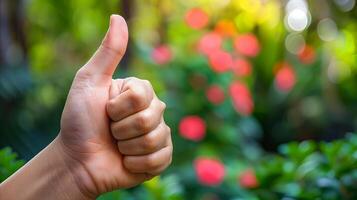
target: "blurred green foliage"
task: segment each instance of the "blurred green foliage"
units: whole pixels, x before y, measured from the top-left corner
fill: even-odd
[[[17,154],[13,152],[12,151],[8,146],[7,148],[1,149],[0,150],[0,182],[4,181],[4,180],[12,174],[24,164],[24,162],[23,160],[19,160]]]
[[[133,199],[164,200],[180,200],[184,199],[183,196],[183,191],[181,187],[177,176],[173,175],[169,175],[162,178],[157,177],[151,180],[144,183],[140,188],[136,188],[129,192],[125,191],[116,191],[109,193],[105,194],[98,198],[99,200],[126,199]]]
[[[260,183],[259,187],[244,192],[234,189],[231,193],[230,199],[316,199],[356,199],[357,179],[357,171],[356,167],[357,161],[357,134],[351,133],[343,139],[332,142],[322,142],[318,143],[311,141],[305,141],[301,143],[294,142],[282,145],[279,148],[280,155],[267,155],[263,158],[255,163],[254,167],[258,179]],[[100,199],[185,199],[178,178],[173,175],[170,175],[160,179],[156,178],[143,184],[143,186],[132,191],[132,195],[127,191],[117,191],[103,195]],[[215,195],[208,193],[200,197],[214,198]],[[238,166],[230,166],[238,168]]]
[[[284,197],[288,197],[292,199],[357,199],[356,193],[357,171],[356,167],[357,161],[356,153],[357,147],[357,138],[356,134],[350,134],[344,139],[329,143],[324,142],[318,143],[311,141],[306,141],[299,143],[295,142],[280,146],[281,156],[268,156],[256,165],[256,172],[261,184],[255,191],[261,199],[280,199]]]

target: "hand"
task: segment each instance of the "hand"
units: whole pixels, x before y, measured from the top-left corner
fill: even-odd
[[[170,130],[163,120],[164,103],[157,98],[149,82],[133,78],[112,80],[112,76],[125,51],[128,38],[127,26],[123,17],[112,15],[109,29],[100,47],[91,59],[77,72],[70,90],[61,120],[61,132],[57,140],[66,165],[73,176],[80,190],[88,196],[95,197],[102,193],[119,188],[126,188],[134,186],[162,172],[171,163],[172,149]]]

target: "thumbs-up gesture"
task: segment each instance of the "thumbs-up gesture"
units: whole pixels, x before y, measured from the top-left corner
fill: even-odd
[[[125,20],[116,14],[111,16],[109,29],[101,45],[91,59],[77,72],[70,90],[61,119],[61,132],[57,139],[64,155],[64,159],[73,175],[81,190],[89,196],[96,196],[102,193],[116,189],[132,187],[159,174],[170,164],[172,155],[172,145],[169,127],[164,123],[163,114],[166,105],[157,98],[152,87],[148,81],[135,78],[117,79],[113,81],[112,76],[126,49],[128,38],[128,32]]]

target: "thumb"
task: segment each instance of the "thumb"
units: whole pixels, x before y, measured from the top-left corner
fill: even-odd
[[[117,66],[125,53],[128,41],[128,30],[127,25],[123,17],[116,15],[111,15],[109,28],[100,46],[90,60],[83,66],[83,70],[90,75],[107,75],[112,76]]]

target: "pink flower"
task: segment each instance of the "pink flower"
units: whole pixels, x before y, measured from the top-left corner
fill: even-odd
[[[234,107],[238,113],[239,112],[242,115],[246,116],[250,115],[253,111],[254,107],[254,103],[252,99],[251,94],[249,90],[246,85],[240,82],[236,81],[230,85],[230,95],[231,95]]]
[[[254,171],[252,169],[248,169],[248,170],[242,172],[238,178],[239,183],[241,187],[246,188],[254,188],[258,187],[259,184]]]
[[[180,135],[185,138],[194,141],[199,141],[203,139],[205,135],[206,129],[206,125],[203,119],[198,116],[197,116],[191,115],[193,116],[187,116],[185,117],[180,121],[179,128]]]
[[[252,71],[252,67],[249,61],[240,58],[240,59],[235,60],[232,68],[234,73],[238,76],[248,76],[250,75]]]
[[[199,41],[198,46],[198,51],[203,54],[205,55],[209,55],[211,53],[216,51],[220,49],[222,44],[222,38],[219,34],[212,32],[204,35],[203,35]]]
[[[258,40],[254,34],[245,34],[243,35],[237,36],[234,41],[234,46],[238,53],[239,53],[245,56],[252,57],[256,57],[260,50],[260,45]]]
[[[170,49],[167,45],[162,45],[153,49],[153,51],[151,53],[151,57],[153,61],[157,64],[162,65],[167,64],[170,60],[171,62],[172,57],[172,53]]]
[[[219,50],[209,54],[208,60],[209,58],[209,63],[213,71],[217,72],[218,73],[222,73],[227,71],[232,67],[233,63],[233,59],[231,55],[227,52],[220,50]]]
[[[314,48],[308,45],[307,45],[299,52],[298,57],[301,62],[305,64],[310,64],[314,62],[315,58],[316,57]]]
[[[209,18],[206,12],[199,8],[192,8],[186,13],[185,18],[186,24],[190,27],[194,29],[200,29],[204,27],[208,24]]]
[[[206,91],[206,95],[208,100],[212,103],[217,105],[218,104],[222,103],[224,101],[224,97],[225,98],[223,89],[218,85],[211,85]]]
[[[223,181],[225,174],[225,168],[223,164],[218,160],[210,158],[200,157],[201,158],[197,158],[194,162],[195,171],[199,182],[204,185],[210,186],[214,186],[218,185]]]
[[[295,72],[293,68],[288,64],[286,63],[279,69],[278,70],[275,77],[275,84],[276,88],[282,92],[288,92],[294,87],[296,80],[295,76]]]

